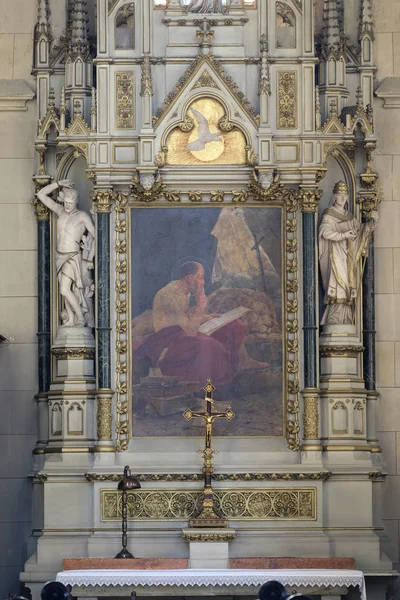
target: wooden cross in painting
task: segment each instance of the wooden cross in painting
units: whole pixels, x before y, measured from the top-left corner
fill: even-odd
[[[202,511],[198,517],[190,521],[190,527],[227,527],[227,521],[216,514],[213,505],[212,475],[213,471],[212,459],[215,452],[211,447],[212,431],[213,423],[220,418],[224,418],[229,421],[233,419],[235,415],[230,406],[228,406],[226,412],[213,412],[213,393],[215,388],[209,378],[206,385],[203,389],[206,393],[205,399],[206,405],[204,412],[193,411],[188,408],[182,415],[188,420],[195,418],[200,418],[204,420],[206,426],[205,437],[205,448],[202,453],[204,460],[204,465],[203,469],[204,477],[204,493]]]

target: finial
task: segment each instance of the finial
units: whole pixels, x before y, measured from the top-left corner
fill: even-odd
[[[322,39],[322,48],[325,59],[331,54],[333,54],[337,57],[344,53],[344,39],[341,20],[340,17],[338,0],[325,0]]]
[[[359,37],[360,41],[365,35],[369,35],[373,41],[374,37],[374,30],[373,13],[372,4],[371,0],[362,0],[361,5],[361,14],[359,24]]]

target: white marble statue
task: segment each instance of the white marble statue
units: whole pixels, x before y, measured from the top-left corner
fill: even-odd
[[[187,11],[193,13],[222,13],[223,9],[222,0],[191,0],[191,1],[187,8]]]
[[[319,261],[324,291],[324,303],[326,307],[320,324],[335,324],[340,325],[353,324],[355,300],[358,294],[360,283],[360,274],[358,269],[362,258],[367,252],[371,234],[379,220],[377,211],[372,211],[370,220],[366,223],[362,223],[348,211],[348,189],[345,182],[341,181],[335,184],[330,205],[323,213],[319,227]]]
[[[56,267],[60,293],[64,301],[64,308],[61,312],[62,327],[93,327],[93,296],[94,290],[93,275],[94,241],[94,224],[89,214],[77,208],[78,198],[78,193],[73,187],[73,183],[69,180],[64,180],[59,182],[55,182],[41,189],[37,194],[38,199],[46,206],[57,215],[57,239],[55,255]],[[59,203],[54,201],[49,195],[58,188],[61,190],[58,197]]]

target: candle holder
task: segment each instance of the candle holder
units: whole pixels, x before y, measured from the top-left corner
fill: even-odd
[[[131,475],[130,467],[125,465],[123,477],[118,484],[118,491],[122,491],[122,549],[114,558],[119,559],[134,558],[132,554],[127,550],[127,492],[131,490],[136,490],[141,488],[139,481]]]

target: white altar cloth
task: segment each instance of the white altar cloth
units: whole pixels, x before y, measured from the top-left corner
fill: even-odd
[[[271,580],[280,581],[283,585],[323,587],[327,588],[331,586],[358,587],[361,600],[366,600],[365,580],[362,571],[352,570],[295,569],[291,570],[281,569],[276,570],[210,569],[184,569],[180,570],[80,570],[62,571],[57,574],[57,580],[65,585],[76,586],[128,586],[132,587],[143,586],[232,586],[260,586],[265,582]]]

